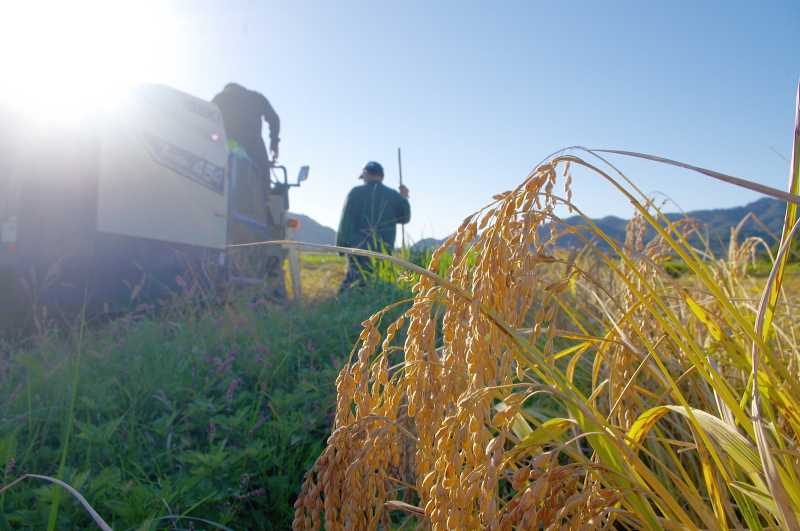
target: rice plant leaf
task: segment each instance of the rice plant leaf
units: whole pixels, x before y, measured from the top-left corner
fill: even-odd
[[[618,484],[624,488],[629,488],[634,485],[626,478],[631,477],[631,470],[626,464],[624,457],[611,439],[598,434],[598,432],[603,433],[604,429],[591,420],[590,416],[581,410],[581,404],[572,404],[566,403],[567,407],[578,423],[581,429],[586,435],[586,439],[592,447],[600,461],[603,465],[619,473]],[[664,530],[653,508],[643,494],[635,489],[630,495],[623,498],[622,502],[635,510],[646,525],[648,529]],[[674,500],[663,500],[668,503]],[[645,472],[646,468],[640,471]],[[688,520],[683,523],[690,523]]]
[[[731,488],[730,490],[733,501],[736,505],[741,513],[750,531],[763,531],[764,527],[761,523],[759,513],[753,500],[739,489],[735,487],[734,483],[742,483],[740,482],[730,482]]]
[[[646,411],[639,416],[630,427],[627,436],[629,440],[627,442],[630,447],[634,449],[643,443],[645,438],[654,425],[663,417],[663,415],[670,411],[669,407],[665,406],[659,406]]]
[[[705,310],[690,296],[686,292],[682,292],[684,300],[698,319],[705,324],[709,331],[716,340],[722,342],[728,339],[718,324],[711,319],[710,318]]]
[[[796,194],[792,194],[756,183],[717,172],[660,157],[634,152],[615,150],[593,149],[588,149],[589,152],[611,153],[634,157],[663,163],[691,170],[734,185],[761,193],[787,202],[791,204],[800,205],[800,198]]]
[[[789,192],[795,196],[800,195],[800,85],[799,83],[796,100],[796,115],[789,188]],[[773,318],[775,305],[779,296],[786,265],[789,254],[784,252],[776,261],[777,275],[769,293],[769,300],[764,318],[764,335],[768,333]],[[792,238],[790,234],[797,218],[797,203],[788,202],[786,211],[781,240],[782,244]]]
[[[732,427],[720,419],[702,410],[691,409],[700,427],[713,438],[716,443],[748,474],[762,473],[761,462],[756,451],[748,440]],[[689,414],[683,406],[662,406],[685,416],[689,419]]]
[[[751,378],[754,383],[752,391],[752,402],[751,407],[757,447],[763,469],[771,495],[779,511],[778,515],[784,527],[790,531],[800,531],[800,526],[794,509],[798,496],[796,489],[792,491],[794,500],[790,500],[790,494],[786,487],[790,483],[788,475],[778,466],[772,453],[772,447],[764,426],[759,380],[762,373],[766,373],[761,366],[761,352],[758,343],[754,342],[751,356],[752,362]],[[779,284],[785,264],[785,259],[788,255],[787,251],[792,238],[800,223],[794,222],[789,230],[785,225],[783,239],[776,260],[766,284],[761,302],[757,313],[755,330],[764,339],[768,334],[767,322],[778,296]],[[798,92],[798,124],[800,124],[800,92]],[[787,209],[787,221],[789,221],[789,214]]]
[[[767,494],[755,487],[739,481],[730,483],[730,486],[736,489],[745,495],[766,511],[776,515],[779,514],[778,508],[773,499]]]
[[[759,420],[754,423],[756,431],[756,439],[759,452],[764,468],[765,475],[770,492],[778,510],[776,516],[780,517],[785,529],[789,531],[796,531],[800,530],[795,512],[784,484],[779,470],[771,453],[771,448],[762,422]]]
[[[697,449],[700,456],[702,471],[709,497],[711,501],[714,513],[719,524],[726,530],[728,529],[727,521],[724,504],[722,498],[721,490],[718,480],[718,476],[714,472],[709,454],[709,450],[700,442],[697,443]]]
[[[763,374],[769,377],[770,373],[761,367],[761,350],[757,342],[753,342],[751,379],[754,383],[751,408],[758,452],[770,492],[779,512],[779,517],[784,527],[790,531],[800,531],[800,527],[794,509],[798,501],[798,493],[793,491],[793,501],[785,486],[790,483],[788,475],[778,466],[772,453],[772,447],[764,425],[764,414],[762,409],[759,377]],[[783,235],[780,248],[766,284],[756,316],[755,331],[764,340],[769,334],[769,328],[775,303],[780,293],[780,284],[788,255],[787,251],[795,232],[800,224],[792,219],[796,214],[796,209],[787,208],[786,223],[783,228]],[[797,107],[798,111],[795,129],[800,128],[800,91],[798,91]],[[793,171],[791,189],[796,188],[795,176]],[[794,210],[791,216],[789,210]]]
[[[701,429],[714,439],[714,441],[748,474],[757,474],[762,473],[761,463],[757,453],[750,442],[735,429],[720,419],[702,410],[691,409]],[[683,406],[670,406],[666,405],[650,409],[641,414],[631,427],[628,434],[629,440],[628,445],[634,448],[642,444],[647,434],[663,415],[670,411],[676,412],[690,419],[691,417]]]
[[[515,413],[515,421],[513,425],[512,430],[517,437],[517,438],[522,439],[529,435],[533,431],[521,413]],[[504,402],[501,401],[493,406],[497,411],[505,411],[509,406]]]
[[[580,344],[581,348],[570,360],[567,367],[566,376],[569,381],[572,382],[574,381],[574,376],[577,365],[582,356],[588,351],[592,344],[588,343]]]
[[[577,423],[573,420],[564,418],[555,418],[547,421],[541,427],[534,430],[526,436],[516,445],[514,449],[524,449],[533,445],[555,440]]]
[[[737,430],[720,419],[700,410],[693,409],[692,412],[698,424],[697,428],[702,430],[710,436],[746,473],[754,475],[761,473],[760,461],[756,452],[751,443],[740,434]],[[678,406],[659,406],[643,413],[633,424],[628,434],[629,439],[628,444],[633,448],[637,447],[644,442],[645,437],[658,421],[669,411],[673,411],[691,419],[685,408]],[[712,476],[710,461],[707,455],[702,461],[704,474],[709,492],[715,500],[719,523],[724,525],[724,520],[720,517],[721,497],[719,486]],[[754,487],[750,487],[751,491],[756,492],[761,496],[769,498],[769,494]]]
[[[711,318],[706,310],[695,301],[687,292],[683,290],[679,292],[685,302],[695,316],[704,324],[715,340],[722,344],[733,360],[740,360],[740,362],[749,366],[749,359],[746,359],[745,353],[741,345],[731,338],[720,326],[720,325]],[[745,366],[742,370],[746,370]]]

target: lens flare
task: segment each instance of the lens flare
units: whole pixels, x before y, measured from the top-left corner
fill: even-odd
[[[15,50],[4,57],[4,74],[0,79],[0,103],[10,105],[31,117],[50,121],[81,116],[92,108],[114,102],[129,83],[143,81],[154,81],[169,71],[179,37],[178,32],[163,3],[150,0],[134,2],[110,2],[94,0],[77,0],[70,2],[35,1],[7,2],[0,5],[0,19],[6,23],[0,35],[0,50]]]

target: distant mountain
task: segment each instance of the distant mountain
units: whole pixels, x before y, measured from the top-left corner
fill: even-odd
[[[751,219],[744,224],[739,234],[740,241],[748,237],[762,237],[770,246],[777,241],[769,233],[779,237],[781,232],[785,213],[785,202],[770,198],[763,198],[743,206],[723,209],[690,211],[686,213],[669,213],[665,216],[673,222],[687,217],[696,220],[701,225],[705,225],[704,232],[714,252],[719,253],[726,249],[730,239],[731,228],[737,226],[749,213],[753,213],[769,231],[764,230],[755,220]],[[604,233],[618,240],[624,241],[626,226],[629,220],[611,216],[592,220]],[[439,247],[446,239],[436,240],[429,237],[414,244],[413,249],[417,250]],[[573,235],[565,235],[559,239],[559,246],[568,247],[580,244],[580,239]],[[565,224],[571,226],[587,226],[586,222],[577,215],[564,219]],[[644,241],[649,241],[655,234],[655,230],[649,229]],[[699,239],[695,236],[689,240],[694,245],[699,245]],[[609,249],[604,245],[600,245],[601,249]]]
[[[411,251],[422,251],[428,249],[435,249],[439,247],[446,239],[425,238],[415,242],[411,246]]]
[[[295,230],[295,240],[300,242],[330,245],[335,245],[336,233],[334,229],[323,225],[317,222],[305,214],[289,213],[288,216],[291,219],[297,219],[300,223],[300,227]]]
[[[666,217],[672,222],[689,218],[698,222],[698,226],[710,245],[713,252],[717,254],[727,249],[732,228],[737,226],[748,214],[753,213],[761,222],[767,230],[753,219],[749,219],[742,227],[739,233],[739,240],[749,237],[761,237],[770,245],[776,241],[770,234],[780,237],[785,211],[785,203],[771,198],[763,198],[743,206],[723,209],[690,211],[686,213],[667,213]],[[629,221],[608,215],[608,217],[593,221],[605,234],[624,242],[626,225]],[[580,243],[578,238],[570,235],[560,239],[559,245],[568,247]],[[563,220],[568,226],[586,225],[585,221],[577,215]],[[696,235],[688,239],[692,245],[700,245],[700,239]],[[655,234],[655,230],[649,228],[644,241],[649,241]]]

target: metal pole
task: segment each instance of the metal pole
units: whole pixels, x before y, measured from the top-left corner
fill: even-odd
[[[405,235],[404,224],[401,224],[401,248],[402,256],[405,260],[406,256],[405,239]],[[399,178],[400,186],[403,186],[402,169],[401,154],[401,150],[402,149],[398,148],[398,158],[399,174]]]

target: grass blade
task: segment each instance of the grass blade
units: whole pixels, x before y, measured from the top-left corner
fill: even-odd
[[[758,450],[769,489],[776,504],[784,527],[789,531],[800,531],[800,527],[793,507],[776,462],[772,454],[772,448],[763,423],[763,414],[758,382],[761,369],[760,356],[760,349],[754,341],[752,357],[752,381],[754,382],[752,390],[752,412]],[[775,286],[780,282],[786,262],[787,252],[793,236],[800,223],[796,221],[791,228],[784,227],[784,233],[782,243],[774,265],[765,287],[763,296],[756,319],[756,331],[765,339],[768,333],[767,320],[771,317],[775,302],[779,293],[779,288]],[[796,209],[787,208],[787,223],[791,217],[796,217]],[[792,182],[793,187],[797,184]]]
[[[795,196],[800,194],[800,85],[799,83],[796,101],[796,114],[791,167],[789,185],[789,192]],[[777,274],[769,292],[769,298],[764,317],[764,335],[769,332],[774,313],[774,308],[779,296],[786,265],[790,253],[784,252],[776,259]],[[791,240],[791,234],[797,218],[797,204],[790,202],[787,205],[781,240],[781,244]]]
[[[800,205],[800,198],[798,195],[789,193],[754,182],[698,167],[665,158],[634,152],[614,150],[590,149],[589,152],[593,153],[598,152],[618,154],[628,156],[649,160],[688,169],[737,186],[755,191],[781,200],[794,205]],[[795,162],[793,168],[797,167]]]
[[[54,478],[39,475],[27,474],[25,477],[35,478],[51,482],[60,486],[70,492],[83,506],[89,513],[93,519],[103,531],[114,531],[91,506],[85,498],[76,490],[66,483]]]

